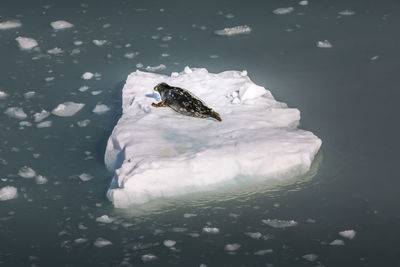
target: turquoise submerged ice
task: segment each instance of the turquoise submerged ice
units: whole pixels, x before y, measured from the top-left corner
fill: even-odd
[[[300,111],[289,107],[284,103],[276,101],[268,90],[253,83],[249,78],[246,71],[227,71],[217,74],[210,73],[205,69],[191,69],[187,67],[180,73],[173,73],[169,76],[138,71],[129,75],[123,89],[122,96],[123,112],[108,141],[105,157],[106,167],[115,174],[107,195],[117,208],[123,208],[133,204],[138,204],[162,197],[176,196],[201,191],[215,190],[227,184],[241,183],[245,180],[285,179],[306,173],[321,145],[321,140],[310,132],[299,129]],[[169,108],[152,108],[151,103],[160,101],[159,95],[152,90],[160,81],[190,90],[221,115],[222,123],[212,119],[201,119],[182,115]]]

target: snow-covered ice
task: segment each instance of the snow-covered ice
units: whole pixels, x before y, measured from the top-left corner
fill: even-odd
[[[94,74],[90,72],[84,72],[86,73],[82,74],[81,78],[85,80],[89,80],[93,78],[94,76]]]
[[[329,245],[336,246],[341,246],[345,245],[344,241],[339,239],[336,239],[329,243]]]
[[[34,178],[36,175],[36,171],[31,168],[27,166],[24,166],[20,168],[18,174],[20,177],[27,178],[27,179]]]
[[[114,220],[115,219],[111,218],[107,215],[103,215],[97,218],[96,219],[97,222],[104,223],[108,224],[113,222]]]
[[[147,71],[154,72],[164,70],[166,69],[166,66],[163,64],[159,64],[161,65],[153,66],[147,66],[146,69]]]
[[[18,43],[19,46],[21,50],[30,50],[37,46],[38,46],[38,44],[36,40],[32,38],[26,37],[22,37],[20,36],[15,39]]]
[[[307,255],[303,255],[302,258],[306,260],[311,262],[315,261],[318,257],[318,255],[314,254],[305,254]]]
[[[339,232],[339,235],[345,238],[350,239],[350,240],[354,238],[356,234],[356,231],[352,230],[346,230]]]
[[[164,246],[169,247],[173,247],[176,243],[176,241],[172,240],[167,240],[163,241]]]
[[[55,47],[55,48],[48,50],[47,53],[54,55],[55,55],[59,54],[64,53],[64,49],[63,51],[61,48]]]
[[[8,94],[6,92],[2,91],[0,91],[0,100],[4,99],[8,97]]]
[[[332,44],[327,40],[322,40],[324,41],[318,41],[316,44],[317,47],[320,48],[332,48]]]
[[[36,122],[40,122],[42,121],[50,115],[50,112],[49,112],[45,110],[43,108],[41,112],[38,112],[33,115],[35,123]]]
[[[229,28],[225,28],[220,30],[216,30],[214,33],[217,35],[226,36],[232,36],[242,34],[249,34],[252,30],[249,26],[245,25],[241,25],[243,26],[237,26]]]
[[[49,180],[45,177],[41,175],[39,175],[35,177],[35,180],[36,184],[41,184],[39,185],[46,184],[48,181]]]
[[[242,245],[235,243],[231,243],[233,244],[228,244],[225,246],[225,250],[231,252],[238,250],[241,246]]]
[[[157,259],[157,256],[156,256],[152,254],[146,254],[141,256],[141,260],[144,262],[148,262],[153,261]]]
[[[35,97],[36,93],[37,92],[31,91],[24,93],[24,97],[27,99],[29,99]]]
[[[63,20],[58,20],[60,21],[54,21],[50,23],[51,27],[56,30],[67,29],[73,27],[74,25],[68,22]]]
[[[290,13],[294,11],[294,8],[292,7],[286,7],[282,8],[278,8],[272,11],[274,14],[278,15],[282,15]]]
[[[308,5],[309,1],[308,3],[308,0],[303,0],[298,3],[298,4],[302,6],[304,6]]]
[[[267,249],[263,250],[259,250],[254,253],[254,255],[258,256],[262,256],[264,255],[273,253],[273,250],[271,249]]]
[[[100,237],[96,239],[94,243],[94,246],[99,247],[99,248],[107,246],[112,245],[112,242],[103,238]]]
[[[10,20],[8,21],[0,22],[0,30],[5,30],[17,28],[22,26],[22,23],[18,20]]]
[[[204,227],[202,230],[203,233],[213,234],[217,234],[221,231],[218,228],[214,227]]]
[[[293,220],[288,221],[284,220],[272,219],[265,219],[267,220],[262,220],[263,223],[274,228],[284,228],[297,226],[299,224],[295,221]]]
[[[105,155],[105,163],[107,168],[115,174],[107,194],[116,207],[124,208],[131,204],[144,203],[157,198],[187,194],[193,192],[214,190],[227,185],[243,184],[247,181],[261,181],[269,179],[287,180],[307,172],[321,144],[321,140],[310,132],[298,129],[300,114],[299,110],[287,107],[285,103],[276,101],[268,90],[253,83],[244,71],[227,71],[217,74],[210,73],[205,69],[191,69],[187,66],[182,73],[173,73],[169,76],[139,71],[130,74],[123,89],[122,104],[123,113],[109,138]],[[151,103],[160,101],[159,95],[152,90],[160,81],[190,90],[221,115],[222,123],[211,119],[200,119],[181,115],[168,108],[152,108]],[[232,104],[233,96],[240,100],[238,104]],[[271,219],[271,223],[280,223]],[[291,226],[294,222],[288,221]]]
[[[107,42],[107,40],[92,40],[92,43],[95,45],[100,47],[105,45]]]
[[[93,114],[94,113],[98,115],[104,114],[105,113],[109,111],[110,109],[107,105],[103,104],[97,104],[93,110]]]
[[[347,10],[348,9],[338,12],[339,15],[348,16],[354,15],[355,13],[355,12],[351,10]]]
[[[0,188],[0,201],[4,201],[9,200],[16,198],[17,198],[18,194],[17,192],[17,188],[16,188],[12,186],[7,186]]]
[[[73,116],[85,106],[85,104],[81,103],[69,102],[65,102],[61,104],[60,104],[54,109],[53,109],[51,113],[54,115],[62,117],[66,117]]]
[[[245,233],[245,235],[255,239],[260,239],[262,236],[263,235],[259,232],[249,232]]]
[[[39,128],[48,128],[52,126],[52,121],[50,120],[46,120],[48,121],[43,121],[36,124],[36,127]]]
[[[24,112],[22,108],[18,107],[8,107],[5,112],[3,113],[12,118],[18,119],[22,119],[20,120],[27,118],[27,114]]]
[[[80,179],[81,180],[84,182],[88,181],[94,178],[93,177],[91,174],[85,173],[83,173],[78,176]]]

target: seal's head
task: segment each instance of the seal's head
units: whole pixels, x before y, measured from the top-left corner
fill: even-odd
[[[162,82],[164,83],[160,83],[154,87],[154,90],[160,93],[163,89],[171,88],[171,86],[170,86],[166,83]]]

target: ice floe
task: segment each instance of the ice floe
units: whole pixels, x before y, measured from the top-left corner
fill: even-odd
[[[116,207],[122,208],[134,203],[144,203],[157,198],[187,194],[193,192],[215,190],[224,186],[242,184],[248,181],[285,180],[306,173],[321,145],[321,140],[310,132],[298,129],[300,114],[299,110],[287,107],[285,103],[276,101],[268,90],[253,83],[244,71],[226,71],[218,74],[210,73],[205,69],[191,69],[187,66],[182,73],[173,73],[169,76],[139,71],[129,74],[122,93],[122,115],[109,138],[105,155],[105,165],[114,175],[107,195]],[[159,95],[152,90],[160,81],[190,90],[221,115],[222,123],[211,119],[200,119],[179,114],[168,108],[152,108],[151,103],[160,101]],[[281,228],[298,225],[295,221],[265,220],[265,223]],[[239,103],[233,104],[233,95],[238,98]]]
[[[8,94],[6,92],[2,91],[0,91],[0,100],[4,99],[8,97]]]
[[[99,47],[104,46],[107,42],[107,40],[92,40],[92,43],[97,46]]]
[[[4,201],[9,200],[16,198],[17,198],[18,194],[17,192],[17,188],[12,186],[6,186],[1,188],[0,189],[0,201]]]
[[[307,255],[303,255],[302,258],[306,260],[311,262],[315,261],[318,257],[318,255],[314,254],[305,254]]]
[[[339,232],[339,235],[345,238],[350,239],[350,240],[354,238],[356,234],[356,231],[352,230],[346,230]]]
[[[354,15],[355,13],[354,11],[350,10],[345,10],[338,12],[339,15],[348,16]]]
[[[95,246],[99,248],[107,246],[112,245],[112,242],[103,238],[100,237],[96,239],[94,243],[94,247]]]
[[[273,250],[271,249],[266,249],[262,250],[259,250],[254,253],[254,255],[258,256],[262,256],[264,255],[273,253]]]
[[[290,13],[294,11],[294,8],[292,7],[286,7],[282,8],[278,8],[272,11],[274,14],[278,15],[282,15]]]
[[[48,181],[49,180],[45,177],[41,175],[39,175],[35,177],[35,180],[36,184],[43,185],[41,184],[46,184]]]
[[[231,243],[233,244],[228,244],[225,246],[225,250],[231,252],[238,250],[241,246],[242,245],[235,243]]]
[[[35,123],[36,122],[40,122],[42,121],[50,115],[50,112],[47,111],[43,109],[41,112],[38,112],[33,115]]]
[[[316,44],[317,47],[320,48],[332,48],[332,44],[327,40],[322,40],[324,41],[318,41]]]
[[[336,246],[344,246],[345,244],[343,240],[337,239],[329,243],[329,245]]]
[[[18,28],[22,26],[22,23],[18,20],[10,20],[8,21],[0,22],[0,30],[6,30],[11,29]]]
[[[215,227],[204,227],[202,230],[203,233],[212,234],[217,234],[221,231],[217,228]]]
[[[55,55],[64,53],[64,50],[60,49],[62,48],[55,47],[55,48],[49,50],[46,52],[52,55]]]
[[[164,241],[163,242],[164,246],[168,247],[172,247],[175,246],[176,242],[177,241],[171,240],[166,240]]]
[[[96,219],[97,222],[108,224],[113,222],[114,220],[115,219],[111,218],[107,215],[103,215],[97,218]]]
[[[309,1],[308,3],[308,0],[303,0],[298,3],[298,4],[302,6],[304,6],[308,5]]]
[[[237,26],[229,28],[225,28],[220,30],[216,30],[214,33],[217,35],[226,36],[232,36],[242,34],[249,34],[252,30],[249,26],[245,25],[241,25],[243,26]]]
[[[94,113],[98,115],[104,114],[105,113],[109,111],[110,109],[107,105],[103,104],[97,104],[93,110],[93,114]]]
[[[18,107],[8,107],[5,112],[3,113],[12,118],[19,119],[23,119],[27,118],[27,114],[24,112],[22,108]]]
[[[18,174],[21,177],[29,179],[34,178],[36,175],[36,171],[31,168],[27,166],[24,166],[20,168]]]
[[[144,262],[148,262],[156,260],[158,257],[152,254],[146,254],[141,256],[141,260]]]
[[[74,25],[68,22],[63,20],[58,20],[60,21],[54,21],[50,23],[51,27],[56,30],[67,29],[73,27]]]
[[[48,128],[52,126],[52,121],[50,120],[46,120],[48,121],[43,121],[36,124],[36,127],[39,128]]]
[[[82,74],[81,78],[85,80],[89,80],[93,78],[94,76],[94,74],[90,72],[84,72],[86,73]]]
[[[61,104],[60,104],[54,109],[53,109],[51,113],[54,115],[62,117],[66,117],[73,116],[85,106],[85,104],[81,103],[69,102],[65,102]]]
[[[147,66],[146,69],[147,71],[154,72],[164,70],[166,69],[166,66],[163,64],[161,64],[157,66]]]
[[[85,182],[90,180],[94,178],[93,177],[91,174],[85,173],[83,173],[78,176],[81,181]]]
[[[262,220],[263,223],[274,228],[284,228],[297,226],[299,224],[295,221],[293,220],[288,221],[284,220],[272,219],[265,219],[267,220]]]
[[[32,38],[26,37],[22,37],[20,36],[15,39],[17,42],[21,50],[30,50],[37,46],[38,46],[38,44],[36,40]]]

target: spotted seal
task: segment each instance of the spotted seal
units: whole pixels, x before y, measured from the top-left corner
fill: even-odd
[[[165,83],[160,83],[153,88],[160,94],[162,101],[158,103],[152,103],[152,107],[169,107],[181,114],[201,118],[206,118],[210,117],[214,118],[219,121],[223,121],[222,120],[219,114],[207,106],[205,103],[192,93],[185,89],[171,86]]]

